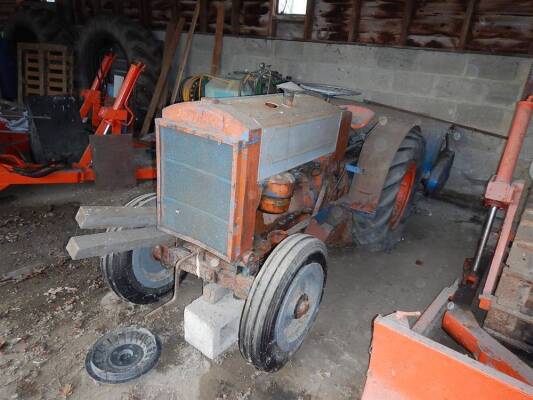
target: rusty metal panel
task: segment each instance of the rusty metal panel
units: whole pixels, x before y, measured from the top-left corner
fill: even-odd
[[[359,174],[355,175],[347,199],[351,207],[360,211],[371,213],[375,210],[379,202],[385,181],[389,171],[390,166],[401,143],[413,126],[413,121],[409,119],[400,120],[383,118],[376,126],[365,142],[358,163],[358,167],[363,171]]]

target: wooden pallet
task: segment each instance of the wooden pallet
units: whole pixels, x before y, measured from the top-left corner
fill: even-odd
[[[506,262],[506,266],[503,270],[492,302],[492,306],[487,315],[484,325],[486,330],[500,340],[529,353],[533,353],[533,191],[529,197],[519,223],[516,235]]]
[[[21,103],[25,97],[33,95],[69,95],[73,93],[73,55],[71,50],[67,46],[54,44],[18,43],[18,99]]]

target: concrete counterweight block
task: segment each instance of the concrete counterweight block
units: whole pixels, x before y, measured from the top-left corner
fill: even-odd
[[[234,299],[231,293],[225,296],[216,303],[210,303],[202,297],[198,298],[187,306],[184,311],[184,324],[185,340],[209,358],[213,360],[238,341],[239,322],[244,304],[244,300]]]

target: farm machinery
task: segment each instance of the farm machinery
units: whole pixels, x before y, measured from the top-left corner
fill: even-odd
[[[116,57],[112,54],[106,54],[103,58],[99,69],[90,88],[82,91],[83,102],[79,108],[77,99],[71,96],[32,96],[27,98],[28,111],[17,110],[16,117],[29,120],[27,132],[11,132],[6,124],[0,124],[0,142],[3,152],[0,156],[0,191],[11,185],[78,183],[95,180],[98,174],[98,181],[124,179],[133,183],[137,179],[154,179],[156,175],[151,156],[143,157],[151,146],[149,142],[137,140],[133,142],[131,132],[135,115],[128,105],[136,84],[146,66],[140,62],[131,65],[115,98],[108,96],[105,90],[105,80]],[[134,146],[138,154],[136,158],[139,165],[132,165]],[[96,164],[93,152],[98,152],[100,162]],[[117,159],[116,154],[123,155]],[[111,139],[103,136],[114,136]]]
[[[376,115],[372,110],[355,104],[337,106],[317,96],[287,90],[284,94],[223,98],[180,103],[166,107],[157,122],[157,193],[140,196],[123,207],[81,207],[76,218],[81,228],[108,229],[104,232],[70,238],[67,249],[73,259],[100,256],[103,277],[115,293],[126,301],[143,304],[156,302],[174,289],[174,298],[179,292],[180,273],[185,272],[232,292],[235,298],[244,300],[238,336],[240,350],[245,359],[261,370],[274,371],[282,367],[303,342],[317,315],[327,277],[327,246],[354,244],[376,250],[389,250],[399,240],[413,205],[414,193],[429,176],[424,177],[425,141],[418,127],[408,120]],[[450,169],[434,168],[443,172],[431,179],[441,187]]]

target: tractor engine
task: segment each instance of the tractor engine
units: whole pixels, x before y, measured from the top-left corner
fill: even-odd
[[[327,180],[335,178],[333,157],[338,151],[340,129],[343,110],[316,97],[297,94],[290,104],[283,95],[275,95],[220,99],[205,99],[199,102],[179,104],[165,108],[162,118],[157,121],[158,165],[158,228],[184,241],[204,249],[228,263],[243,262],[247,259],[259,260],[276,244],[286,236],[291,227],[299,223],[309,224],[311,216],[316,214],[333,191],[326,192]],[[345,186],[336,184],[336,191]]]

